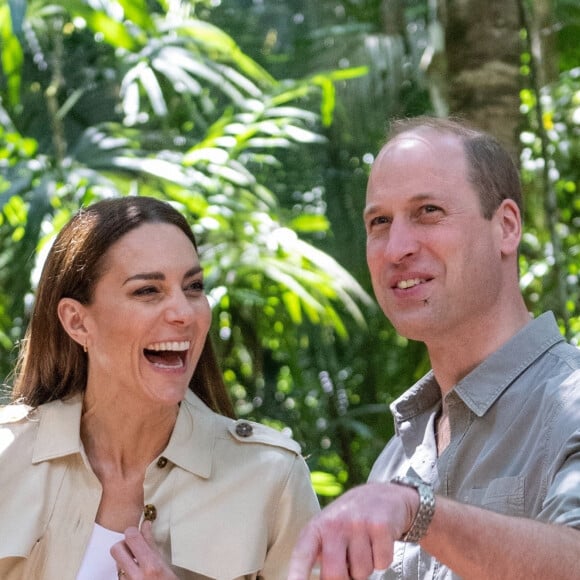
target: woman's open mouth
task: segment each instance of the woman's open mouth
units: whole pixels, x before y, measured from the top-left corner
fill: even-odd
[[[187,353],[190,347],[190,341],[167,341],[165,342],[153,343],[147,346],[144,350],[144,354],[147,360],[159,368],[172,369],[177,369],[185,366]]]

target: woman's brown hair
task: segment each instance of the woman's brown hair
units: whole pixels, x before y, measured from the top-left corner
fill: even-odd
[[[32,406],[37,406],[52,400],[66,398],[85,389],[87,378],[87,358],[81,346],[69,337],[61,325],[57,311],[60,300],[65,297],[72,298],[84,304],[91,302],[96,284],[103,274],[104,258],[111,246],[126,234],[145,223],[165,223],[177,226],[188,237],[197,252],[197,245],[192,231],[184,216],[168,203],[149,197],[131,196],[100,201],[80,210],[61,230],[48,254],[39,282],[32,314],[21,348],[15,371],[13,398]],[[224,383],[209,336],[208,337],[189,386],[210,408],[221,414],[233,417],[235,413]]]

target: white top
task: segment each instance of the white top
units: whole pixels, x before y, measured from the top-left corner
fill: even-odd
[[[76,580],[115,580],[117,577],[117,566],[115,561],[110,554],[110,550],[113,545],[124,538],[124,534],[106,529],[95,522],[93,531],[78,574]]]

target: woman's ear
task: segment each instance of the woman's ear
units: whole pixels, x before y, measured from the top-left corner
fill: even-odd
[[[71,338],[79,344],[86,350],[87,349],[88,335],[86,327],[84,323],[85,315],[85,307],[77,300],[70,298],[62,298],[59,302],[57,310],[60,321],[64,329]]]
[[[501,253],[506,256],[512,254],[517,254],[522,234],[522,227],[520,211],[516,202],[511,199],[504,199],[498,208],[495,213],[499,229],[500,237],[499,241]]]

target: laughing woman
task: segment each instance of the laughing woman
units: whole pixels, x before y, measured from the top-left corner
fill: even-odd
[[[38,287],[35,305],[15,373],[14,402],[0,410],[0,579],[36,580],[193,579],[286,579],[287,562],[299,530],[319,508],[297,443],[268,427],[233,419],[233,411],[208,339],[211,311],[203,289],[203,278],[194,237],[184,217],[167,203],[144,197],[130,197],[98,202],[75,215],[59,234],[47,258]]]

